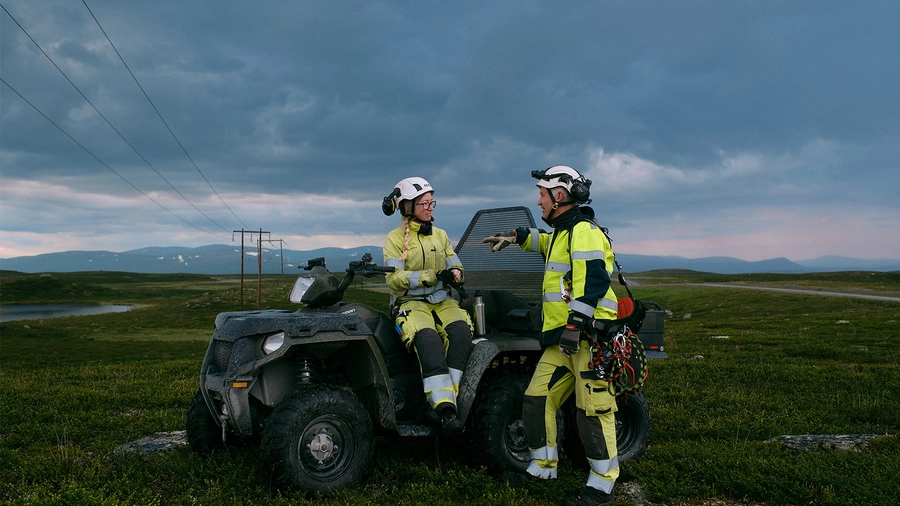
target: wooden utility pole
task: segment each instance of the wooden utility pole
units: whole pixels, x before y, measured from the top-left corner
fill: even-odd
[[[270,232],[261,230],[257,231],[242,230],[234,230],[232,234],[240,233],[242,238],[241,251],[241,267],[240,298],[240,306],[242,311],[244,307],[244,268],[245,256],[244,238],[245,234],[250,234],[250,239],[252,242],[252,235],[258,233],[258,242],[257,255],[258,261],[258,309],[261,309],[261,289],[262,253],[261,248],[262,238],[262,234],[270,234]]]
[[[281,280],[282,286],[284,283],[284,272],[283,249],[283,242],[285,242],[281,239],[270,240],[268,242],[272,243],[275,242],[279,242],[280,246],[280,251],[279,255],[281,263]]]

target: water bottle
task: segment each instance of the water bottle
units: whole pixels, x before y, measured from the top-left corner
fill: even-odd
[[[478,290],[476,290],[475,295],[474,307],[475,329],[476,336],[482,336],[486,334],[485,309],[482,293]]]

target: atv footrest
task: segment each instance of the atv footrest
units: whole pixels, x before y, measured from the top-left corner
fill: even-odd
[[[433,428],[429,426],[421,424],[410,424],[406,425],[398,425],[397,430],[400,436],[417,436],[421,437],[426,436],[433,436],[437,434]]]

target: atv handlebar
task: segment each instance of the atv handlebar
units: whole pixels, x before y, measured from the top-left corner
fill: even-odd
[[[324,299],[330,302],[336,297],[336,301],[341,300],[343,293],[357,275],[367,277],[391,273],[397,270],[393,267],[376,265],[372,261],[372,254],[366,253],[357,261],[351,261],[343,279],[335,290],[330,298]],[[461,301],[467,299],[468,295],[461,282],[457,282],[453,279],[440,279],[446,287],[458,290]],[[308,260],[307,266],[299,266],[299,268],[306,270],[311,270],[315,267],[319,266],[327,269],[324,256]]]

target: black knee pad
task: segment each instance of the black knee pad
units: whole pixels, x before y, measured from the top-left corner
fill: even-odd
[[[448,369],[444,353],[443,341],[435,329],[424,329],[417,332],[413,343],[422,368],[422,377],[428,377],[440,374],[448,374]]]
[[[472,338],[471,331],[466,321],[457,321],[449,324],[445,327],[449,343],[446,360],[449,367],[463,371],[467,363],[473,347],[471,339]]]

